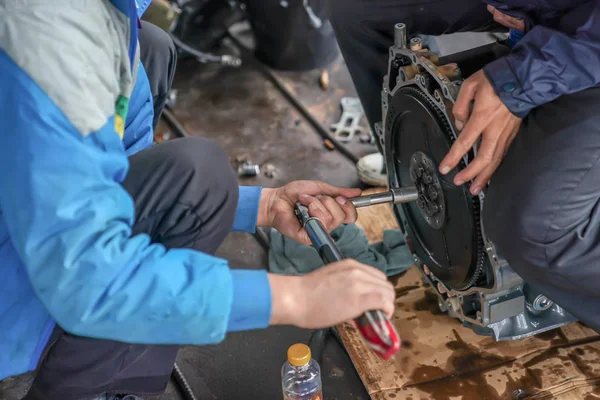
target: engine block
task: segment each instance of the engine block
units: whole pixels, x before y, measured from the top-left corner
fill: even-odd
[[[514,340],[546,331],[576,321],[571,315],[522,280],[496,250],[494,245],[486,235],[482,217],[482,210],[485,204],[485,193],[472,197],[468,191],[468,183],[461,189],[437,173],[437,166],[457,136],[452,109],[466,75],[460,65],[474,71],[478,52],[470,51],[462,61],[460,55],[451,57],[458,62],[447,63],[437,55],[424,48],[419,37],[408,40],[405,24],[396,24],[395,29],[395,42],[389,51],[388,72],[384,79],[382,94],[382,121],[376,125],[376,134],[385,157],[390,188],[416,185],[420,199],[414,204],[396,205],[394,209],[397,219],[425,281],[429,283],[438,295],[440,309],[482,335],[492,336],[496,340]],[[461,163],[459,169],[466,167],[476,154],[476,146]]]

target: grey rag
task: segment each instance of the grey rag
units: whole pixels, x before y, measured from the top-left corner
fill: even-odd
[[[354,259],[362,263],[375,267],[391,276],[401,273],[413,264],[413,258],[405,242],[404,237],[399,230],[384,230],[383,241],[369,245],[363,230],[353,224],[348,225],[341,225],[330,234],[335,241],[344,257]],[[301,244],[284,236],[273,228],[270,233],[269,272],[285,275],[302,275],[313,271],[323,266],[324,264],[314,247]]]

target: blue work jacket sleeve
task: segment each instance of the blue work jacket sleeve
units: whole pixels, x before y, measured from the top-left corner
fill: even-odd
[[[232,231],[237,231],[253,233],[255,232],[259,208],[260,199],[262,192],[262,187],[239,186],[239,197],[238,204],[234,221]]]
[[[575,93],[600,84],[600,2],[594,1],[586,20],[572,35],[540,25],[534,26],[514,48],[510,54],[487,65],[484,71],[499,97],[512,113],[523,118],[535,107],[548,103],[560,96]]]
[[[3,78],[0,94],[2,129],[0,136],[0,208],[12,241],[22,261],[37,296],[57,323],[67,331],[77,335],[135,343],[170,344],[204,344],[220,342],[227,330],[262,328],[268,325],[271,309],[271,294],[266,271],[231,271],[226,261],[191,249],[166,249],[160,244],[152,243],[147,234],[131,235],[134,218],[134,202],[120,184],[127,174],[128,160],[115,126],[114,114],[96,131],[84,134],[77,129],[54,100],[0,49],[0,69]]]

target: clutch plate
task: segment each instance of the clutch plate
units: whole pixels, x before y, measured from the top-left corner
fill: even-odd
[[[436,277],[448,287],[458,290],[466,290],[477,282],[483,271],[485,254],[481,230],[479,198],[470,194],[468,185],[456,186],[452,180],[458,170],[465,168],[464,162],[448,175],[443,176],[438,173],[439,164],[451,148],[454,137],[448,118],[439,106],[417,87],[409,86],[398,89],[389,100],[389,108],[386,126],[391,135],[391,146],[386,148],[387,165],[392,166],[391,171],[399,187],[416,186],[419,193],[419,201],[395,206],[404,218],[403,223],[411,240],[415,253]]]

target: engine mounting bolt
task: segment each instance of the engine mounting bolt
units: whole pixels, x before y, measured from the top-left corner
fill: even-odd
[[[533,308],[537,311],[544,311],[549,309],[553,304],[553,302],[544,295],[539,294],[535,299],[533,303]]]

